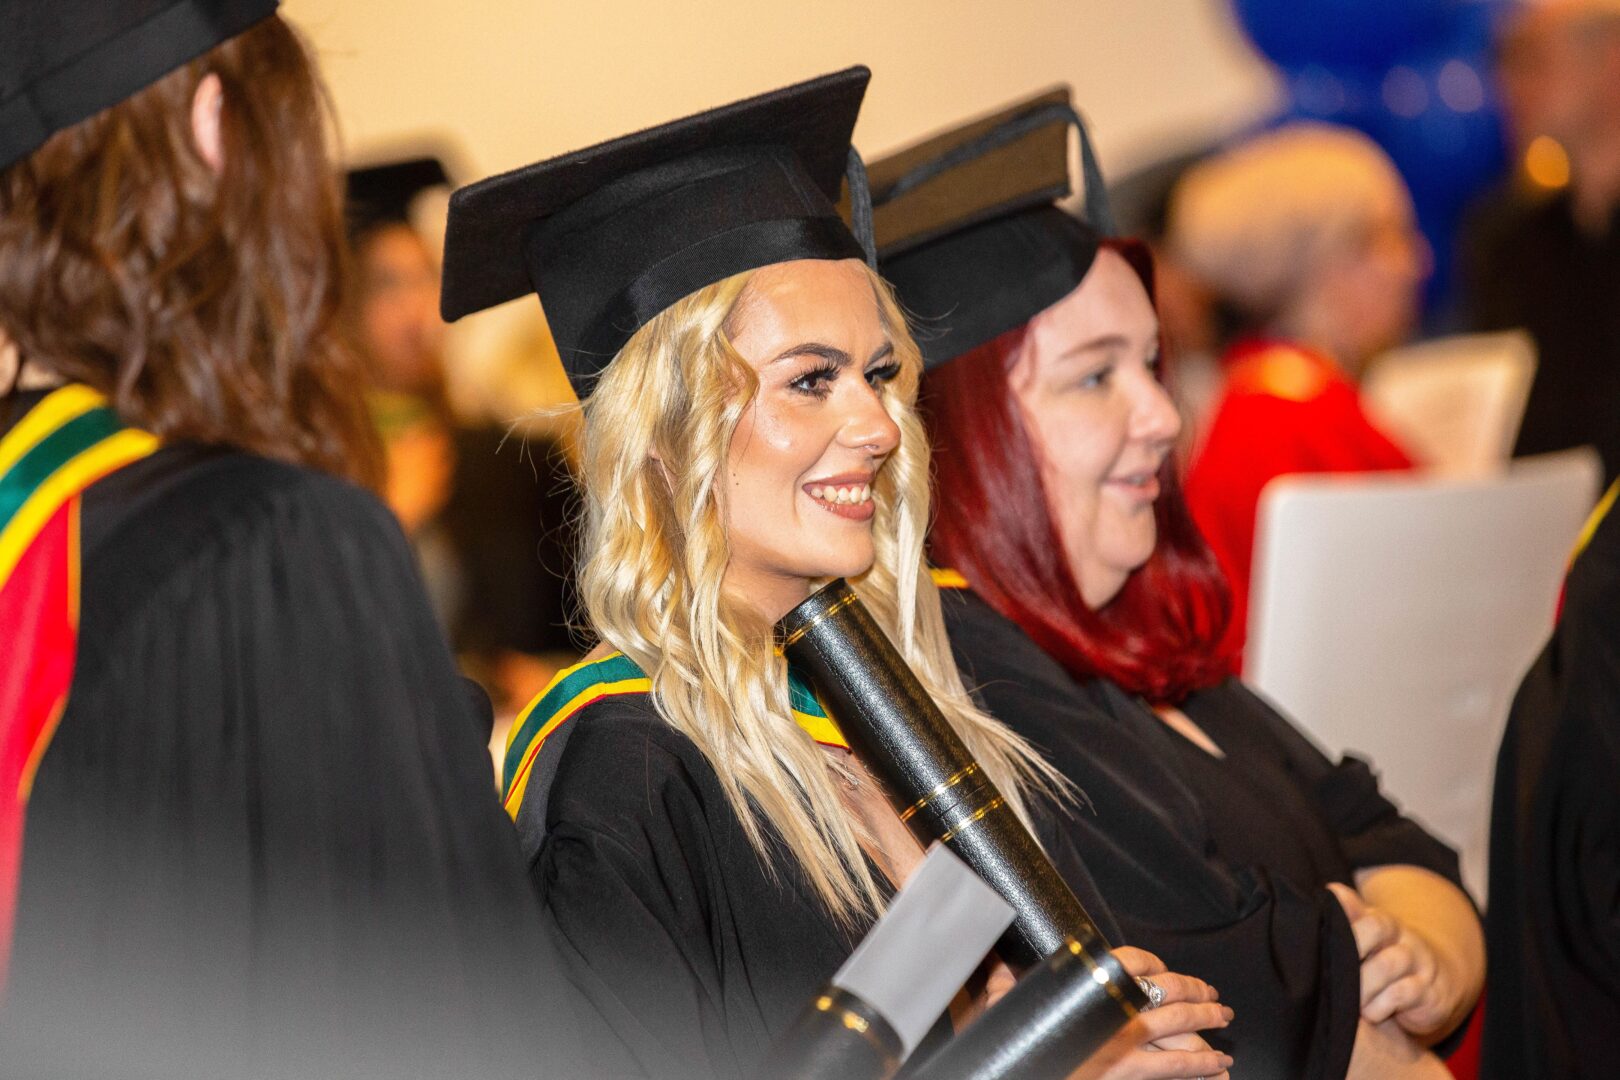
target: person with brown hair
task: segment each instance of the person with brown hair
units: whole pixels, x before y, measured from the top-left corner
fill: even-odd
[[[0,337],[16,346],[0,402],[0,800],[0,1058],[7,1076],[583,1076],[584,1015],[575,1016],[490,783],[472,703],[435,626],[403,538],[385,507],[357,484],[373,478],[376,458],[355,364],[336,330],[343,288],[341,206],[325,150],[325,100],[306,49],[269,0],[10,0],[0,11]]]

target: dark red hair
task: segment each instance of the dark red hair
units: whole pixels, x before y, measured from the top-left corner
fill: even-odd
[[[1175,704],[1195,690],[1221,682],[1230,671],[1219,647],[1231,610],[1230,594],[1224,576],[1185,505],[1173,455],[1160,470],[1161,495],[1156,503],[1157,545],[1147,564],[1132,573],[1118,595],[1097,611],[1087,607],[1071,571],[1041,482],[1039,461],[1008,384],[1008,371],[1024,346],[1026,323],[929,372],[923,383],[921,406],[932,436],[935,489],[949,496],[935,499],[936,517],[930,536],[930,552],[935,564],[956,569],[991,606],[1018,624],[1030,637],[1077,678],[1104,677],[1156,704]],[[1153,295],[1151,257],[1140,243],[1112,240],[1104,246],[1126,258]]]

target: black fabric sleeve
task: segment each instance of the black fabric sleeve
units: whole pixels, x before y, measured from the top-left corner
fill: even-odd
[[[1214,853],[1198,801],[1134,724],[1132,707],[1123,694],[1101,683],[1082,688],[1015,627],[970,593],[946,594],[945,612],[959,666],[990,711],[1032,742],[1079,790],[1079,803],[1067,819],[1068,838],[1118,924],[1120,940],[1156,953],[1173,970],[1203,978],[1214,985],[1238,1016],[1231,1027],[1210,1037],[1211,1043],[1233,1054],[1246,1077],[1268,1080],[1342,1080],[1349,1063],[1359,1015],[1359,959],[1347,919],[1330,893],[1321,889],[1309,895],[1254,868],[1230,866]]]
[[[1289,767],[1331,826],[1351,867],[1358,870],[1385,865],[1410,865],[1428,869],[1463,889],[1459,860],[1455,849],[1406,816],[1383,792],[1371,764],[1351,754],[1334,763],[1318,746],[1272,706],[1235,679],[1218,690],[1266,730],[1285,755]]]
[[[385,509],[371,497],[333,479],[237,454],[202,465],[112,532],[86,559],[83,641],[68,713],[38,775],[31,815],[14,987],[37,1017],[71,1005],[91,1077],[97,1065],[135,1076],[147,1052],[171,1075],[396,1076],[588,1076],[594,1018],[569,987],[524,879],[513,833],[500,811],[464,689],[424,599],[405,541]]]
[[[734,1052],[723,983],[723,944],[733,914],[726,910],[721,857],[714,840],[717,824],[705,810],[705,784],[672,745],[678,738],[646,708],[608,699],[586,707],[567,722],[575,726],[550,791],[545,840],[531,868],[532,879],[578,973],[576,977],[647,1075],[665,1079],[749,1076],[748,1063]]]

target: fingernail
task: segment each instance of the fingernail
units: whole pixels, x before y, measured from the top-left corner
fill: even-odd
[[[1222,1006],[1222,1015],[1229,1023],[1235,1016],[1235,1012],[1230,1006]]]
[[[1223,1055],[1221,1056],[1222,1069],[1230,1069],[1234,1063],[1234,1059],[1229,1055]]]

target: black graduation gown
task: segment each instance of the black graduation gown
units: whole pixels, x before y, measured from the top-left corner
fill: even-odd
[[[516,840],[496,801],[472,702],[428,609],[404,539],[388,511],[366,493],[328,476],[255,457],[180,445],[169,447],[94,484],[83,498],[81,640],[67,707],[37,773],[28,810],[7,1001],[0,1013],[0,1074],[24,1077],[583,1077],[594,1015],[577,1007],[522,872]]]
[[[531,800],[544,799],[545,833],[530,852],[532,879],[576,966],[576,979],[635,1055],[647,1075],[662,1078],[756,1077],[771,1045],[845,960],[869,925],[842,930],[833,922],[783,848],[773,843],[769,870],[750,844],[711,767],[694,745],[659,718],[646,692],[596,699],[565,721],[572,728],[549,776],[533,778],[523,797],[523,818],[540,811]],[[1060,836],[1043,828],[1040,839],[1106,935],[1117,932],[1088,877]],[[925,1056],[947,1033],[943,1020],[916,1053]]]
[[[1230,1028],[1206,1036],[1213,1045],[1232,1054],[1245,1080],[1338,1080],[1346,1074],[1359,1018],[1359,959],[1347,918],[1325,884],[1349,881],[1357,867],[1414,862],[1459,881],[1456,854],[1398,813],[1380,793],[1371,770],[1353,757],[1334,765],[1292,726],[1234,680],[1193,697],[1184,708],[1229,755],[1218,761],[1166,727],[1142,702],[1101,679],[1079,684],[1020,629],[967,589],[943,592],[947,624],[960,668],[992,713],[1029,739],[1083,793],[1081,808],[1068,820],[1072,840],[1130,943],[1158,954],[1170,968],[1211,981],[1237,1015]]]
[[[1620,515],[1609,512],[1567,576],[1561,617],[1549,642],[1525,678],[1514,701],[1497,761],[1491,830],[1487,940],[1488,969],[1481,1076],[1487,1080],[1598,1080],[1620,1072],[1612,1042],[1620,1026]]]
[[[579,651],[568,625],[577,607],[574,586],[577,539],[574,527],[580,501],[560,443],[547,437],[527,437],[492,426],[454,430],[455,467],[449,497],[439,519],[455,556],[460,577],[459,604],[449,629],[456,652],[488,657],[509,650],[533,655]]]

